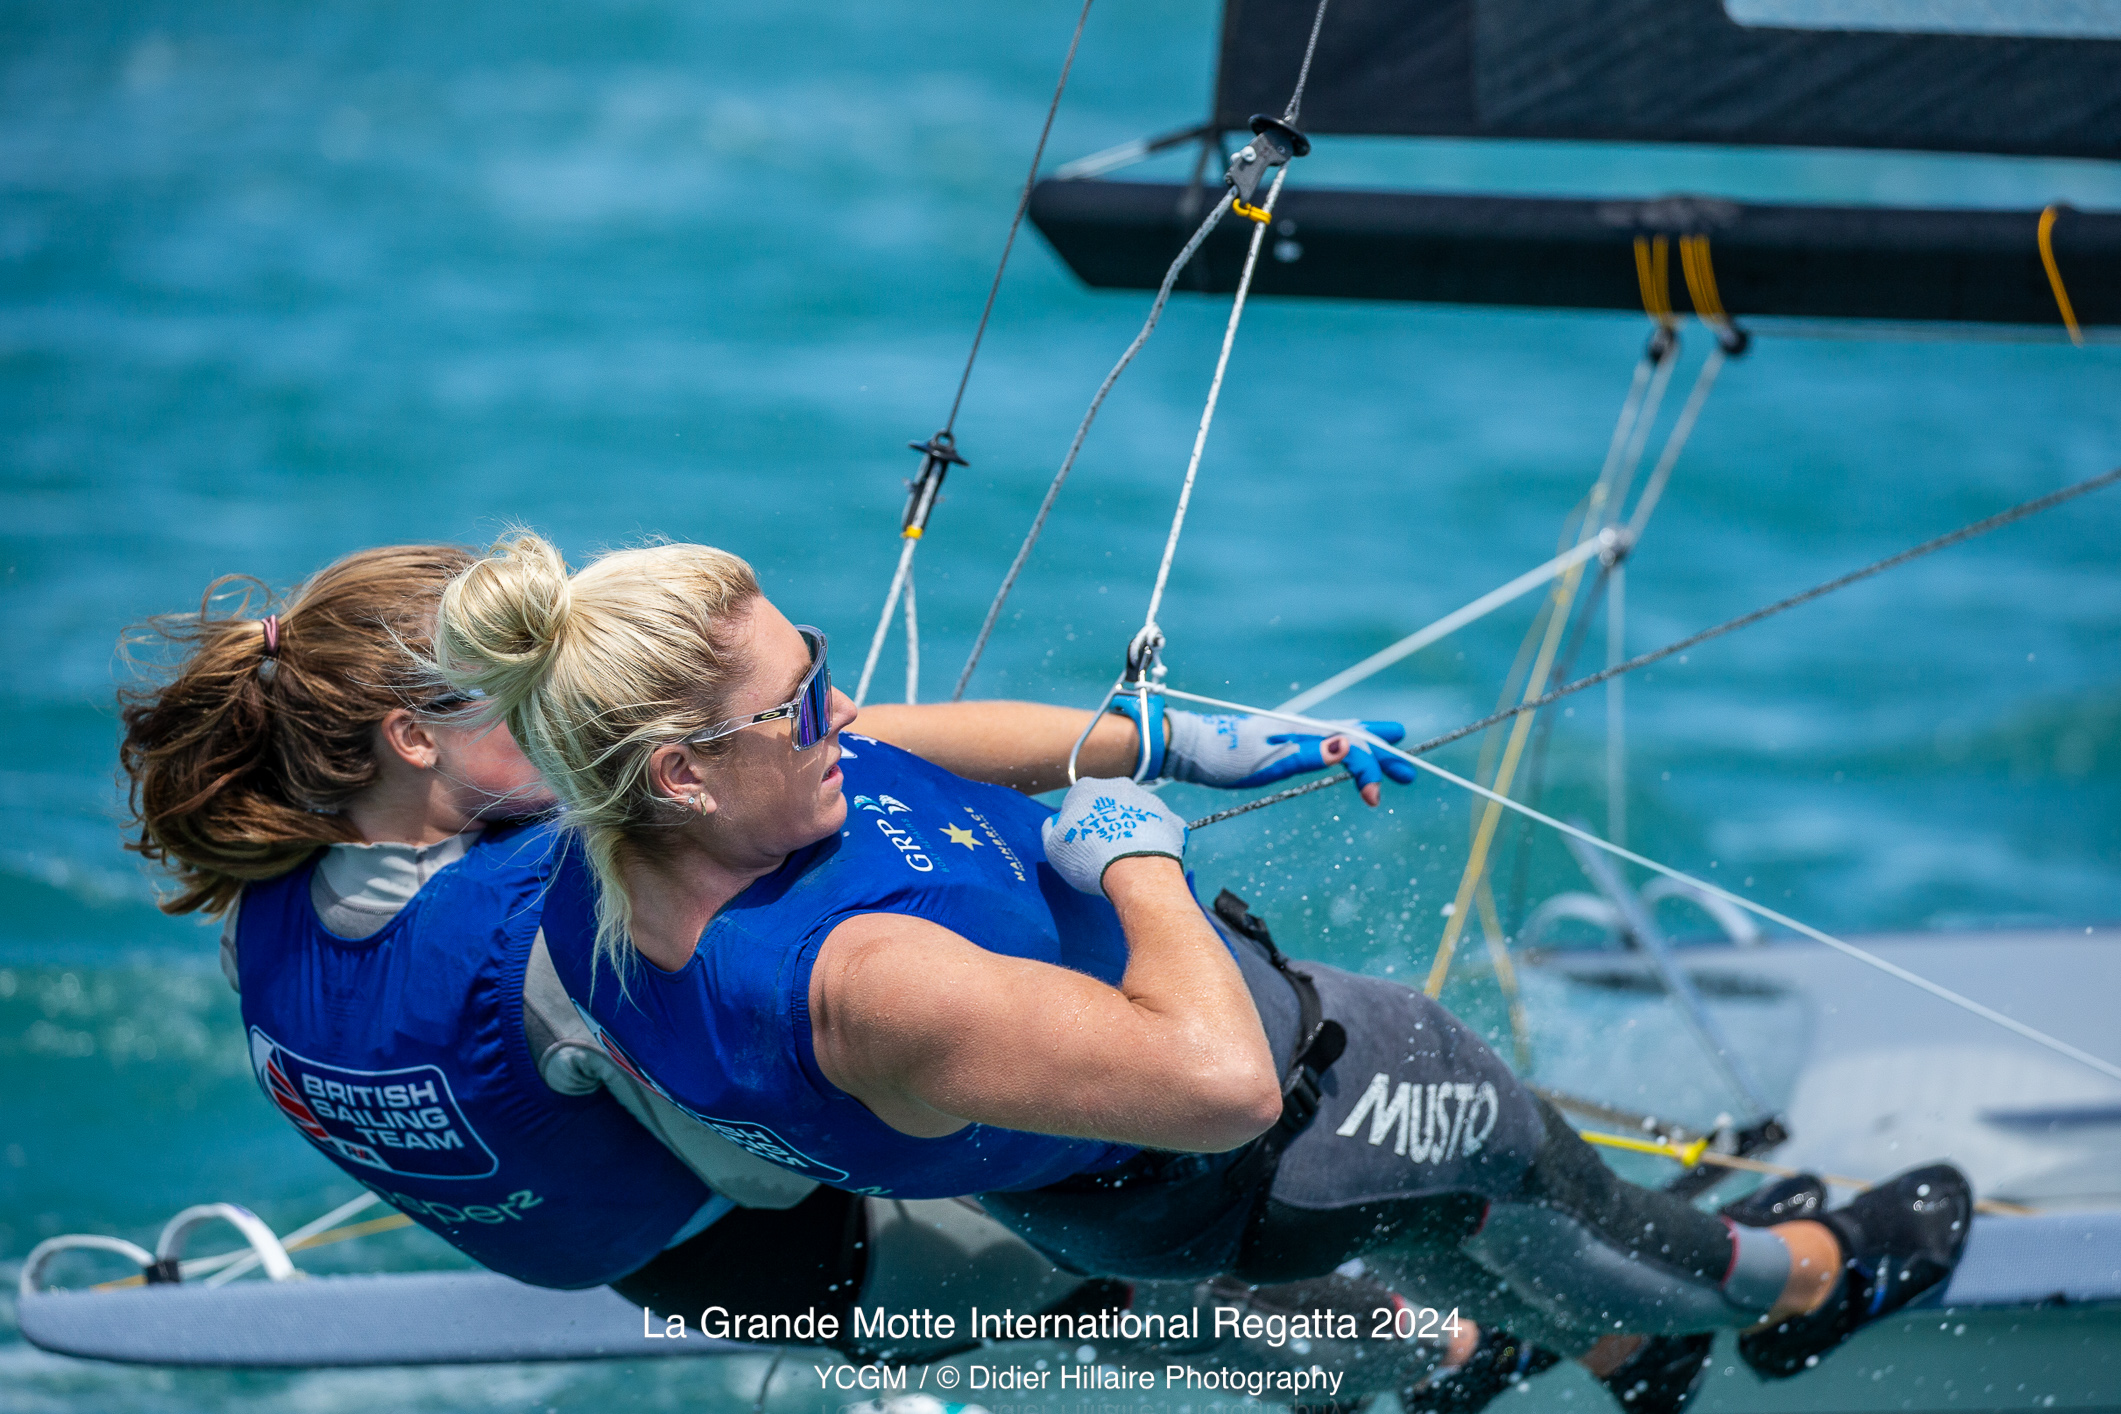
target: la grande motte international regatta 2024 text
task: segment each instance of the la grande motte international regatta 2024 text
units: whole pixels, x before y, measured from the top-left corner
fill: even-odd
[[[956,1340],[962,1327],[971,1342],[1193,1340],[1202,1335],[1203,1317],[1199,1308],[1144,1313],[1125,1308],[1059,1313],[984,1312],[972,1307],[968,1320],[922,1308],[902,1313],[856,1307],[852,1315],[853,1340],[873,1348]],[[1217,1305],[1207,1325],[1210,1337],[1258,1340],[1277,1348],[1291,1341],[1320,1339],[1449,1340],[1462,1329],[1458,1312],[1411,1306],[1377,1306],[1365,1319],[1353,1313],[1328,1309],[1263,1315]],[[658,1316],[643,1306],[643,1339],[687,1339],[696,1333],[707,1338],[761,1344],[827,1344],[840,1338],[843,1320],[836,1314],[743,1313],[716,1304],[703,1309],[695,1326],[682,1313]]]

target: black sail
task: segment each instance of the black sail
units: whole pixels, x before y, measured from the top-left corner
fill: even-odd
[[[1756,27],[1733,22],[1720,0],[1330,0],[1298,121],[1310,133],[1834,147],[2121,159],[2121,40]],[[2121,216],[2071,210],[1994,211],[1748,203],[1682,196],[1646,201],[1312,190],[1298,177],[1285,192],[1256,288],[1263,295],[1640,310],[1636,242],[1687,238],[1731,315],[2076,326],[2121,325]],[[1038,185],[1030,216],[1075,272],[1094,287],[1155,287],[1198,218],[1204,194],[1181,187],[1094,180],[1051,180]],[[1243,133],[1253,113],[1280,114],[1295,81],[1317,0],[1227,0],[1210,133]],[[1233,218],[1198,255],[1180,288],[1229,290],[1251,226]],[[1673,290],[1669,305],[1686,313],[1691,291]]]
[[[1498,137],[1932,150],[2121,159],[2121,40],[1742,27],[1717,0],[1331,0],[1304,104],[1301,126],[1316,133]],[[1227,0],[1212,121],[1228,131],[1242,130],[1253,112],[1280,113],[1291,89],[1315,9],[1314,0]]]

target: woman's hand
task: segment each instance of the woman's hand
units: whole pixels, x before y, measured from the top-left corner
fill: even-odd
[[[1056,816],[1043,823],[1042,834],[1047,860],[1066,881],[1080,892],[1109,897],[1103,883],[1106,870],[1119,861],[1140,857],[1161,857],[1183,862],[1188,827],[1154,795],[1129,779],[1085,778],[1070,788]]]
[[[1135,777],[1142,758],[1135,699],[1122,696],[1093,723],[1085,711],[1029,703],[994,701],[863,708],[859,731],[910,751],[961,776],[1034,794],[1067,786],[1066,758],[1088,723],[1091,728],[1077,763],[1082,777]],[[1354,737],[1303,732],[1261,716],[1212,716],[1164,709],[1150,740],[1147,778],[1166,777],[1224,789],[1266,785],[1300,773],[1344,765],[1353,776],[1365,802],[1375,807],[1380,801],[1382,779],[1411,783],[1416,772],[1406,762],[1371,749]],[[1393,744],[1405,739],[1405,728],[1396,722],[1351,720],[1333,723]]]
[[[1399,758],[1374,751],[1353,735],[1359,731],[1389,744],[1405,739],[1405,728],[1397,722],[1348,720],[1331,724],[1348,730],[1349,735],[1325,735],[1297,730],[1268,717],[1245,715],[1206,715],[1169,709],[1163,712],[1163,741],[1151,740],[1150,775],[1219,788],[1236,789],[1272,784],[1296,775],[1344,764],[1367,804],[1375,807],[1381,799],[1381,781],[1386,777],[1404,785],[1415,779],[1415,769]],[[1114,713],[1138,721],[1138,707],[1134,700],[1122,697],[1114,703]]]

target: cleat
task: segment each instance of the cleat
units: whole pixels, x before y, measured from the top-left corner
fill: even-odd
[[[1500,1330],[1484,1329],[1474,1350],[1464,1364],[1450,1370],[1436,1372],[1423,1381],[1402,1391],[1399,1397],[1404,1414],[1473,1414],[1525,1379],[1560,1363],[1560,1357]]]
[[[1969,1181],[1956,1168],[1940,1164],[1913,1170],[1862,1194],[1843,1208],[1819,1215],[1818,1219],[1833,1232],[1845,1256],[1842,1278],[1818,1309],[1742,1335],[1738,1349],[1746,1364],[1765,1379],[1783,1379],[1804,1372],[1865,1325],[1893,1313],[1949,1276],[1963,1252],[1974,1208]]]
[[[1679,1414],[1705,1381],[1715,1336],[1712,1332],[1688,1335],[1649,1337],[1629,1358],[1600,1381],[1628,1414]]]
[[[1826,1192],[1823,1181],[1813,1174],[1797,1174],[1765,1185],[1746,1196],[1722,1208],[1720,1215],[1734,1222],[1748,1227],[1770,1227],[1780,1223],[1817,1218],[1825,1205]]]

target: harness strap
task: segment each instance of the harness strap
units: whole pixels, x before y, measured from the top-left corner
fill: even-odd
[[[1348,1036],[1339,1022],[1325,1017],[1317,989],[1310,975],[1293,967],[1274,942],[1266,924],[1251,912],[1244,900],[1224,889],[1213,903],[1213,913],[1233,931],[1263,948],[1269,962],[1291,986],[1299,1005],[1298,1041],[1282,1086],[1284,1104],[1281,1118],[1251,1145],[1242,1159],[1227,1172],[1233,1190],[1254,1190],[1263,1198],[1283,1151],[1316,1119],[1322,1095],[1321,1078],[1346,1050]]]

